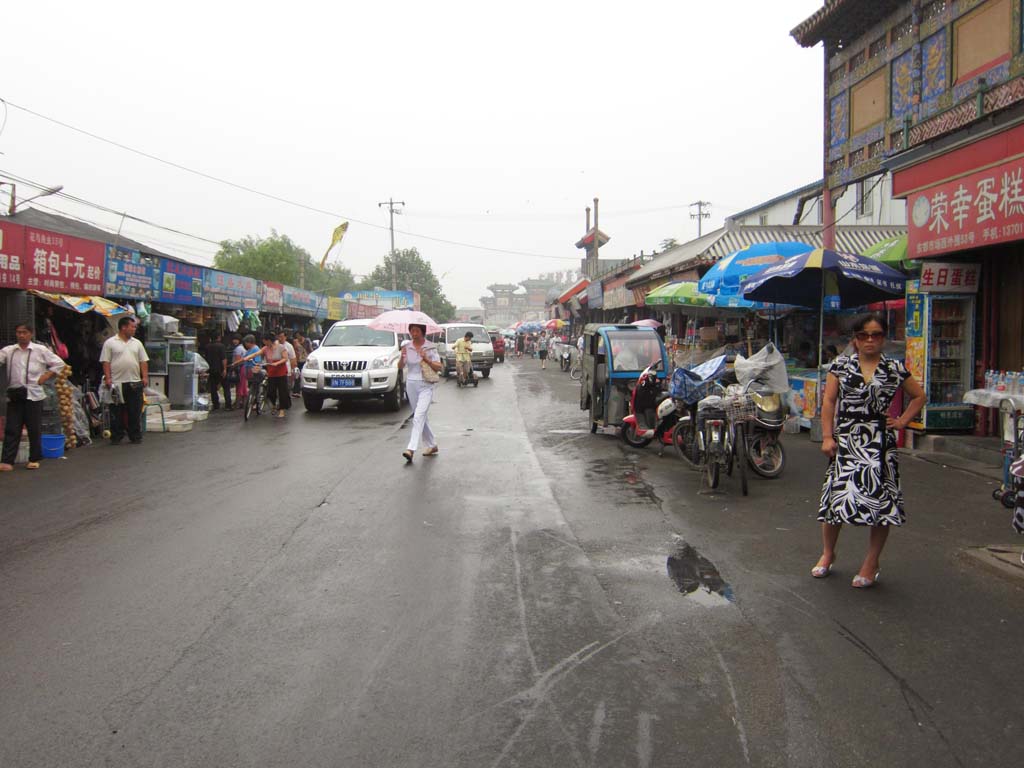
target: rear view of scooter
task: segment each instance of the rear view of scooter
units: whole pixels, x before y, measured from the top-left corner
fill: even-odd
[[[786,458],[781,436],[784,417],[782,396],[789,388],[784,359],[771,343],[749,358],[737,357],[735,371],[738,383],[747,387],[747,391],[756,406],[756,415],[746,425],[746,453],[748,463],[755,473],[765,478],[772,479],[779,477],[784,470]]]

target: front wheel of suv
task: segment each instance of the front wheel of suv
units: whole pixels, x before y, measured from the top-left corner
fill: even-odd
[[[307,411],[316,413],[321,411],[323,406],[323,398],[313,395],[303,393],[303,400],[304,406]]]
[[[401,409],[403,401],[403,391],[404,387],[400,375],[397,380],[396,385],[385,397],[385,401],[389,410],[393,412],[397,412]]]
[[[482,375],[484,379],[489,378],[490,373],[490,369],[489,368],[487,369],[483,369],[482,371]]]

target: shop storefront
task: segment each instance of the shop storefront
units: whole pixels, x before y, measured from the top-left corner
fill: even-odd
[[[993,120],[994,126],[967,130],[945,137],[940,146],[924,145],[890,159],[895,196],[906,198],[908,211],[908,257],[922,261],[920,279],[907,287],[908,364],[922,382],[929,399],[918,428],[967,430],[974,428],[987,435],[994,431],[990,412],[963,406],[963,395],[972,388],[983,387],[986,370],[1013,372],[1024,370],[1024,190],[1024,114]]]
[[[308,334],[313,328],[313,321],[317,316],[326,317],[327,311],[327,297],[312,291],[285,285],[283,289],[282,327],[288,330],[300,330]]]

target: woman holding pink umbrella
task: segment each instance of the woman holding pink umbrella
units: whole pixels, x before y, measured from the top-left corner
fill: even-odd
[[[434,386],[439,379],[438,373],[444,367],[435,345],[426,339],[426,334],[440,332],[440,327],[425,313],[409,310],[394,310],[380,315],[368,325],[372,328],[410,334],[411,340],[403,343],[398,363],[399,370],[404,372],[407,396],[414,415],[412,428],[406,450],[401,453],[407,464],[411,464],[422,440],[425,447],[423,456],[436,456],[439,451],[427,419],[429,408],[432,402]]]

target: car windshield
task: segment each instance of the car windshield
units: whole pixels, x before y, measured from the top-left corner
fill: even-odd
[[[456,326],[446,329],[447,344],[453,344],[461,338],[469,331],[473,334],[472,343],[490,343],[490,338],[486,331],[478,326]]]
[[[363,325],[340,325],[332,328],[328,333],[321,345],[326,347],[351,346],[386,347],[395,346],[395,334],[391,331],[373,329]]]
[[[659,340],[654,334],[637,332],[610,332],[608,335],[612,351],[612,365],[614,371],[636,371],[641,370],[654,363],[662,360],[662,354]]]

